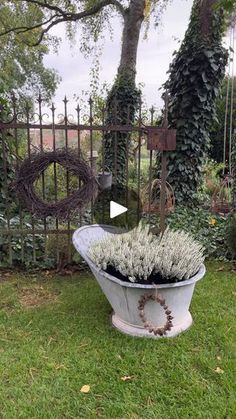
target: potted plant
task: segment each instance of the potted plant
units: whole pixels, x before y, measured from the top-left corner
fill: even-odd
[[[156,236],[149,232],[149,227],[141,225],[129,232],[118,234],[116,228],[107,226],[92,225],[79,228],[73,235],[73,242],[76,249],[87,262],[113,309],[112,322],[115,327],[125,333],[135,336],[169,337],[174,336],[189,328],[192,323],[192,318],[189,309],[194,289],[195,283],[203,277],[205,273],[203,249],[190,235],[182,231],[173,231],[167,228],[163,235]]]

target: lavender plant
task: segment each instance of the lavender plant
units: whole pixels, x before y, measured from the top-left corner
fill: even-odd
[[[105,270],[110,266],[114,267],[118,271],[132,282],[137,282],[137,278],[147,280],[149,276],[150,276],[154,269],[156,251],[155,253],[156,241],[155,237],[150,233],[148,226],[142,227],[141,225],[134,229],[130,232],[118,235],[106,235],[103,239],[96,242],[90,247],[89,254],[90,257],[99,268]]]
[[[168,282],[179,281],[188,279],[196,273],[204,261],[204,250],[202,246],[192,238],[189,234],[182,231],[173,231],[167,228],[163,235],[155,236],[149,232],[149,227],[140,225],[130,232],[118,235],[107,235],[102,239],[93,243],[89,250],[89,256],[98,268],[106,271],[110,266],[132,282],[138,282],[141,280],[148,281],[151,275],[160,277],[164,279]]]
[[[188,279],[194,275],[199,270],[200,266],[204,261],[204,250],[202,246],[193,239],[191,235],[181,230],[173,231],[167,227],[159,242],[158,249],[155,260],[155,265],[154,270],[166,279],[170,279],[174,278],[178,280]]]

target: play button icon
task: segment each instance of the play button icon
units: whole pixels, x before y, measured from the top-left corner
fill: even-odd
[[[125,207],[113,201],[110,201],[110,218],[112,219],[128,211],[128,208]]]
[[[136,227],[139,223],[142,213],[142,204],[136,191],[125,186],[116,184],[111,186],[111,188],[100,191],[99,195],[94,203],[92,213],[94,221],[106,230],[106,226],[112,226],[117,227],[117,233],[119,234],[124,229],[128,231]]]

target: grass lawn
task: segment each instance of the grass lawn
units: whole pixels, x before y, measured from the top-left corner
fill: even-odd
[[[128,337],[113,329],[109,322],[111,309],[98,285],[89,273],[83,273],[70,277],[61,277],[54,274],[39,274],[35,275],[15,273],[0,280],[0,418],[8,419],[59,418],[122,418],[169,419],[201,418],[211,419],[236,418],[236,325],[235,321],[236,291],[236,273],[231,271],[231,264],[209,263],[207,277],[197,284],[191,308],[194,324],[192,328],[177,338],[156,340]],[[90,385],[90,392],[86,394],[80,392],[82,385]],[[131,377],[123,382],[122,377]]]

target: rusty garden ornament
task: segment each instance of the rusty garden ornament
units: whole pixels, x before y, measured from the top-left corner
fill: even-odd
[[[174,319],[171,312],[166,304],[165,299],[162,298],[160,294],[158,294],[157,290],[157,288],[155,293],[147,293],[141,296],[141,297],[138,303],[138,309],[140,312],[140,317],[143,323],[144,323],[144,327],[148,330],[149,333],[153,333],[156,337],[158,335],[161,336],[165,336],[169,330],[170,331],[173,326],[172,320]],[[153,301],[159,304],[163,309],[165,313],[167,319],[165,324],[163,327],[155,326],[152,322],[148,320],[144,311],[145,306],[148,301]]]
[[[161,210],[160,206],[161,184],[161,179],[155,179],[150,183],[149,181],[142,190],[141,199],[143,203],[143,209],[145,213],[152,214],[160,214]],[[175,198],[173,189],[170,184],[166,180],[165,189],[165,214],[169,214],[169,213],[174,211],[175,207]]]
[[[163,233],[166,227],[165,221],[166,209],[166,193],[167,171],[167,152],[176,150],[176,130],[172,129],[168,129],[168,106],[169,100],[168,93],[166,90],[165,97],[165,108],[164,115],[163,124],[162,128],[151,128],[148,132],[148,141],[147,146],[148,150],[152,151],[157,150],[161,152],[161,168],[160,191],[160,231]],[[149,195],[150,197],[150,192],[151,184],[149,187]]]
[[[232,198],[233,176],[227,175],[223,180],[220,187],[215,190],[212,196],[211,203],[210,211],[214,213],[227,214],[231,212],[233,207],[232,200]]]

